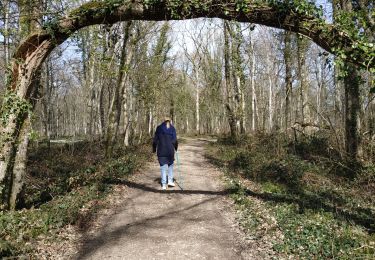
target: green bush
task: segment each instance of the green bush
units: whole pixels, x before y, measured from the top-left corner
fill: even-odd
[[[296,188],[301,186],[301,179],[303,176],[304,172],[308,169],[308,165],[304,162],[297,158],[293,156],[289,156],[284,159],[280,160],[270,160],[267,165],[266,163],[261,170],[262,173],[258,175],[260,181],[264,182],[265,181],[272,181],[278,183],[285,184],[292,188]]]
[[[314,136],[300,138],[297,142],[293,142],[289,143],[290,152],[295,152],[295,154],[306,160],[313,160],[315,155],[316,156],[321,157],[325,157],[329,158],[333,155],[333,151],[329,144],[328,138],[314,135]]]
[[[245,173],[249,173],[254,169],[252,169],[254,164],[253,160],[253,156],[249,151],[243,150],[237,150],[239,151],[235,151],[235,153],[234,157],[230,162],[230,166],[235,170],[241,170],[245,172]]]

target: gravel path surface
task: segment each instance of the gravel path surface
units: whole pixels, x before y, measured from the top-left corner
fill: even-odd
[[[232,203],[227,197],[221,178],[222,174],[208,163],[203,154],[204,140],[188,140],[186,144],[180,145],[179,154],[181,165],[179,169],[184,177],[184,192],[177,186],[162,192],[159,182],[160,177],[159,168],[155,158],[150,158],[150,164],[145,167],[143,172],[136,175],[129,181],[123,183],[129,187],[124,195],[122,203],[110,214],[100,220],[99,228],[84,239],[79,253],[73,259],[246,259],[253,259],[259,257],[250,256],[248,250],[244,250],[244,236],[238,227]],[[174,178],[178,177],[176,170]]]

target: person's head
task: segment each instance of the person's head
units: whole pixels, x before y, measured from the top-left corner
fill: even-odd
[[[171,122],[171,118],[168,116],[167,115],[164,119],[164,121],[168,127],[170,126]]]

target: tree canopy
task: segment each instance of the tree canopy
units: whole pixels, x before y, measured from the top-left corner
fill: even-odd
[[[312,4],[305,1],[277,1],[273,0],[265,1],[227,1],[209,0],[199,1],[195,0],[183,1],[155,1],[149,0],[139,1],[109,0],[105,1],[91,1],[70,12],[67,17],[56,17],[40,31],[34,32],[23,41],[14,55],[14,59],[24,59],[28,52],[32,52],[42,42],[46,40],[53,40],[55,46],[67,39],[74,32],[84,27],[95,24],[109,24],[129,20],[179,20],[203,17],[213,18],[217,17],[223,19],[260,24],[292,31],[310,38],[321,47],[329,52],[339,55],[344,60],[354,63],[368,69],[375,67],[375,53],[373,44],[353,37],[340,26],[326,23],[322,17],[320,10]]]

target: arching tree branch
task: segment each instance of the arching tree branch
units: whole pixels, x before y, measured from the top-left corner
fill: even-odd
[[[74,10],[67,17],[59,18],[47,25],[43,31],[36,32],[25,39],[18,48],[14,56],[17,59],[22,59],[42,41],[47,40],[53,41],[55,46],[62,43],[74,32],[86,26],[97,24],[112,24],[120,21],[133,20],[152,20],[156,21],[167,20],[182,20],[202,17],[226,19],[259,24],[292,31],[310,38],[325,50],[334,54],[344,53],[346,60],[366,68],[372,68],[375,64],[374,53],[369,54],[363,50],[361,43],[350,38],[344,31],[340,31],[336,26],[326,23],[321,19],[312,15],[307,15],[296,11],[291,4],[289,8],[283,5],[264,3],[257,1],[246,1],[190,0],[186,1],[124,0],[117,1],[89,2]],[[239,7],[237,2],[247,2],[246,7]],[[367,48],[372,48],[370,43]]]

